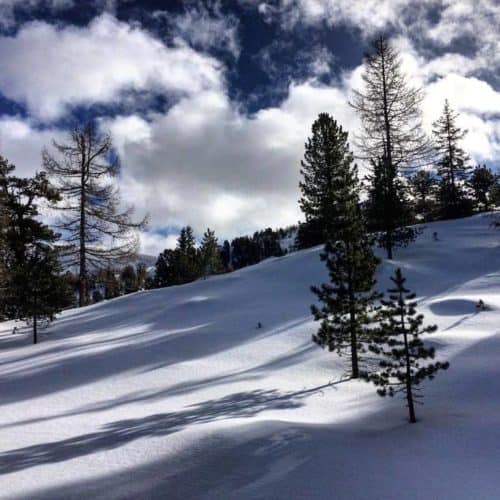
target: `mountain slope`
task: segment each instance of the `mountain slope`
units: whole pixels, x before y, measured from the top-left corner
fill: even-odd
[[[499,233],[491,229],[488,214],[466,219],[429,224],[416,243],[397,252],[395,262],[383,262],[377,279],[384,290],[395,267],[403,267],[410,289],[417,291],[427,323],[437,322],[441,330],[432,337],[440,354],[451,360],[451,369],[425,388],[425,406],[417,408],[418,425],[408,426],[403,401],[381,399],[367,383],[343,380],[347,361],[318,348],[309,340],[316,327],[308,311],[313,298],[308,286],[326,279],[317,248],[266,261],[247,269],[182,286],[134,294],[79,310],[68,311],[42,334],[42,344],[29,346],[29,335],[11,335],[12,323],[0,324],[0,490],[5,498],[355,498],[494,498],[500,479],[495,475],[500,434],[500,270]],[[481,297],[490,309],[477,313],[475,303]],[[439,242],[431,237],[437,230]]]

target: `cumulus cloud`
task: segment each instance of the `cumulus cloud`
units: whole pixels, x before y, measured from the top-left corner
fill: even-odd
[[[36,22],[23,26],[15,37],[0,36],[0,90],[6,97],[25,104],[33,116],[43,120],[53,120],[64,114],[71,105],[115,102],[120,97],[120,93],[127,90],[156,91],[177,96],[197,93],[207,89],[221,88],[223,81],[222,66],[217,60],[193,50],[178,39],[174,47],[168,47],[160,40],[138,27],[121,22],[109,14],[103,14],[92,21],[89,26],[81,28],[68,26],[61,28],[42,22]]]
[[[136,25],[131,26],[107,14],[101,15],[85,28],[57,28],[41,22],[25,25],[14,37],[0,37],[0,89],[7,97],[26,104],[32,117],[0,117],[0,151],[18,166],[20,175],[28,175],[39,168],[41,147],[50,144],[52,138],[63,139],[64,132],[54,127],[40,127],[39,122],[64,116],[69,106],[94,102],[113,102],[122,100],[124,91],[158,92],[176,96],[168,110],[138,113],[133,111],[101,120],[100,127],[111,131],[123,165],[120,187],[125,202],[135,204],[139,215],[151,212],[151,231],[141,236],[143,252],[157,254],[162,248],[175,245],[175,236],[168,231],[190,223],[199,235],[208,226],[215,229],[220,238],[229,238],[269,226],[280,226],[296,223],[300,216],[297,202],[300,161],[311,124],[319,112],[328,111],[352,134],[358,129],[358,121],[348,104],[352,89],[360,87],[362,67],[343,73],[329,84],[319,83],[318,78],[335,68],[336,60],[324,50],[313,51],[310,58],[304,60],[304,74],[288,80],[286,98],[279,104],[263,108],[251,115],[246,114],[238,103],[230,99],[222,63],[204,53],[203,44],[212,44],[210,38],[200,39],[198,51],[191,37],[204,13],[185,19],[185,43],[180,40],[170,47]],[[425,86],[426,96],[423,105],[424,124],[428,133],[439,115],[446,97],[460,114],[460,125],[470,130],[464,145],[475,161],[494,162],[500,151],[500,94],[492,83],[481,77],[482,53],[463,53],[441,50],[438,55],[424,49],[405,32],[394,39],[402,56],[405,70],[415,84]],[[351,22],[369,23],[366,13],[354,14],[348,4],[359,2],[336,2],[332,11],[327,0],[282,0],[281,8],[305,8],[302,22],[318,22],[320,15],[330,15],[333,22],[350,15]],[[408,2],[382,2],[373,26],[378,27],[393,20],[392,6],[403,10]],[[278,16],[277,6],[266,8],[261,1],[261,12],[267,16]],[[459,17],[448,10],[440,22]],[[365,1],[367,12],[373,7],[372,2]],[[224,24],[219,24],[217,29],[224,33]]]
[[[208,92],[183,99],[164,114],[152,114],[146,119],[135,117],[118,117],[105,123],[113,135],[123,161],[124,169],[123,189],[129,199],[135,199],[139,209],[148,208],[151,212],[153,226],[164,224],[177,226],[191,222],[198,234],[208,226],[213,227],[219,235],[227,237],[252,231],[263,226],[276,226],[296,223],[300,215],[297,204],[300,159],[303,153],[303,144],[313,121],[319,112],[329,109],[346,128],[353,128],[355,120],[347,104],[347,97],[342,89],[322,86],[313,81],[290,86],[288,98],[278,107],[266,108],[251,116],[242,115],[224,93]]]

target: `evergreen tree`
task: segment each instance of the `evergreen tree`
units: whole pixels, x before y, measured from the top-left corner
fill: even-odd
[[[169,286],[180,283],[180,278],[175,274],[176,270],[176,254],[175,250],[169,249],[165,249],[158,257],[155,266],[155,270],[154,287],[160,288]]]
[[[368,199],[365,205],[367,221],[369,230],[378,233],[377,240],[380,247],[386,249],[388,259],[392,258],[392,252],[395,247],[406,246],[417,238],[419,230],[409,225],[415,222],[406,191],[406,187],[400,179],[391,175],[386,164],[387,159],[383,158],[376,162],[372,162],[372,175],[368,177]]]
[[[202,272],[204,276],[221,273],[223,270],[223,265],[221,260],[217,237],[215,237],[215,232],[207,228],[206,232],[204,233],[200,248]]]
[[[52,156],[46,149],[43,153],[43,162],[45,170],[56,182],[64,199],[64,203],[53,206],[64,213],[57,227],[63,231],[66,241],[63,249],[69,266],[79,265],[79,305],[83,307],[88,301],[88,273],[92,268],[96,269],[129,259],[136,254],[139,241],[134,231],[145,228],[146,218],[139,222],[132,222],[133,207],[120,210],[121,201],[118,190],[110,180],[119,175],[120,167],[118,160],[113,150],[111,136],[99,134],[93,124],[89,123],[80,128],[76,128],[72,131],[66,144],[53,143],[59,157]]]
[[[470,180],[470,186],[475,194],[475,205],[487,212],[490,208],[493,188],[498,184],[498,179],[496,175],[494,175],[492,171],[484,165],[483,166],[477,165],[473,171]]]
[[[489,192],[489,202],[491,206],[495,207],[499,207],[500,205],[500,179],[497,178],[497,182],[493,185]]]
[[[401,69],[401,60],[398,53],[384,36],[379,36],[373,43],[373,51],[365,57],[363,78],[364,89],[355,91],[351,106],[357,111],[362,123],[362,134],[356,139],[361,158],[368,161],[382,162],[380,167],[386,170],[384,177],[390,199],[394,199],[398,176],[403,172],[427,160],[430,152],[430,143],[422,130],[420,105],[424,96],[420,89],[410,87]],[[389,231],[386,239],[387,257],[392,260],[394,242]],[[393,227],[401,227],[394,221],[387,225]],[[398,217],[397,213],[393,211],[393,216]]]
[[[228,270],[230,268],[231,262],[231,246],[228,240],[225,240],[222,247],[221,252],[220,250],[221,259],[224,269]]]
[[[349,157],[352,162],[352,154],[348,149],[347,134],[328,113],[320,113],[312,126],[312,135],[308,139],[305,145],[304,158],[301,163],[301,174],[304,178],[299,184],[302,194],[299,203],[301,209],[305,217],[305,222],[299,226],[298,237],[298,244],[300,249],[326,242],[326,236],[333,233],[335,195],[334,190],[334,182],[335,170],[340,162]]]
[[[201,268],[201,261],[200,252],[196,249],[193,231],[189,225],[181,229],[175,250],[166,249],[160,254],[156,263],[155,280],[155,287],[162,287],[182,284],[191,282],[197,279],[202,275]]]
[[[4,296],[1,304],[3,315],[11,319],[30,320],[33,326],[33,342],[37,344],[38,324],[41,319],[53,320],[57,312],[71,304],[71,292],[67,282],[60,272],[58,248],[54,244],[58,237],[49,227],[38,220],[39,213],[38,206],[40,202],[54,202],[59,198],[59,194],[49,182],[44,173],[38,173],[31,179],[20,178],[10,175],[2,175],[0,179],[1,185],[0,189],[4,194],[4,209],[6,226],[2,230],[5,249],[4,262],[6,273],[4,284]],[[9,173],[13,168],[9,167]]]
[[[129,264],[123,268],[120,274],[120,280],[122,285],[123,293],[127,294],[135,292],[138,290],[138,281],[136,271],[133,265]]]
[[[143,263],[139,262],[136,267],[137,285],[137,286],[139,290],[147,288],[146,287],[146,282],[148,278],[147,266]]]
[[[395,275],[391,277],[394,287],[388,290],[389,294],[389,300],[382,300],[383,309],[379,312],[380,318],[380,326],[373,335],[370,350],[381,357],[379,364],[380,371],[368,373],[364,371],[363,376],[367,381],[373,382],[378,389],[378,394],[382,396],[393,396],[399,392],[403,392],[406,398],[409,412],[409,422],[416,423],[415,409],[416,393],[422,381],[432,379],[439,370],[448,368],[449,362],[429,362],[435,357],[435,348],[427,347],[420,338],[422,334],[436,332],[437,326],[423,326],[423,315],[417,315],[416,308],[415,294],[410,292],[405,286],[405,280],[400,269],[396,269]]]
[[[179,268],[180,283],[186,283],[191,282],[197,279],[202,275],[200,254],[196,248],[196,244],[193,230],[189,225],[182,228],[177,242],[177,246],[176,250],[177,254],[177,264]]]
[[[70,284],[60,272],[59,255],[57,249],[50,244],[39,241],[27,247],[23,264],[15,262],[9,272],[7,306],[15,319],[31,321],[34,344],[38,343],[38,335],[40,320],[53,321],[56,314],[63,309],[72,305],[72,295]]]
[[[121,296],[121,290],[120,283],[117,277],[117,273],[109,265],[107,268],[97,270],[97,275],[96,282],[104,288],[104,298],[107,300],[115,298]]]
[[[101,291],[97,289],[92,291],[92,303],[98,303],[104,300],[104,297]]]
[[[231,262],[234,269],[239,269],[247,266],[257,264],[260,260],[260,252],[259,245],[251,238],[247,236],[239,237],[232,240],[231,245]]]
[[[284,254],[280,244],[280,236],[279,231],[274,231],[270,228],[260,231],[254,233],[253,239],[259,249],[259,261],[270,257],[278,257]]]
[[[415,213],[424,221],[430,220],[435,207],[435,202],[434,198],[436,190],[436,180],[431,172],[427,170],[420,170],[408,179],[411,193],[414,198]]]
[[[374,276],[378,262],[371,249],[371,242],[367,235],[363,219],[359,207],[359,194],[360,188],[357,176],[357,167],[352,165],[353,158],[349,150],[346,133],[339,133],[336,139],[342,143],[331,148],[337,151],[344,151],[343,155],[338,155],[331,169],[331,206],[329,210],[331,220],[328,226],[332,232],[327,235],[327,241],[321,259],[325,261],[329,273],[330,281],[312,289],[322,304],[320,308],[314,304],[311,308],[315,320],[321,322],[319,330],[313,337],[314,342],[341,355],[349,353],[351,360],[351,373],[353,378],[358,378],[360,370],[360,362],[359,355],[363,353],[369,337],[369,326],[371,322],[371,309],[378,294],[372,291],[375,282]]]
[[[472,212],[472,202],[467,198],[466,185],[471,169],[468,165],[469,158],[459,144],[468,132],[457,126],[456,121],[459,115],[452,110],[447,99],[441,117],[434,123],[433,133],[438,160],[437,167],[440,180],[439,198],[441,217],[446,218],[453,218],[467,215]]]

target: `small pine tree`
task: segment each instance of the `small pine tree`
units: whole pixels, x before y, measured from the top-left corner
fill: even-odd
[[[175,274],[175,257],[176,255],[175,250],[169,249],[165,249],[158,257],[155,266],[154,286],[157,288],[167,287],[179,283],[179,278]]]
[[[382,300],[382,308],[379,312],[380,318],[380,326],[372,336],[370,350],[381,357],[379,364],[381,370],[377,372],[364,372],[362,375],[364,379],[375,384],[378,388],[378,394],[382,396],[393,396],[399,392],[403,392],[406,398],[409,412],[409,420],[412,424],[416,422],[415,408],[416,392],[422,381],[433,378],[438,371],[449,367],[449,362],[426,362],[435,358],[435,349],[424,344],[420,337],[422,334],[436,332],[437,326],[423,326],[423,315],[417,315],[416,308],[415,294],[410,292],[405,286],[405,280],[400,269],[398,268],[391,279],[395,286],[389,290],[389,300]]]
[[[228,270],[230,268],[231,262],[231,246],[229,241],[225,240],[220,251],[221,259],[224,269]]]
[[[165,249],[159,256],[155,266],[156,267],[154,283],[156,287],[163,287],[182,284],[191,282],[197,279],[201,276],[201,263],[200,252],[196,249],[193,231],[189,225],[181,229],[175,250]]]
[[[441,217],[446,218],[460,217],[470,214],[472,210],[472,204],[466,193],[466,182],[470,174],[470,168],[468,164],[469,158],[459,144],[468,132],[457,126],[456,122],[459,115],[452,110],[446,99],[442,114],[434,124],[433,132],[436,150],[438,155],[437,169],[440,180],[439,196]]]
[[[182,228],[177,242],[176,255],[176,263],[181,284],[191,282],[197,279],[201,276],[201,262],[200,255],[195,246],[195,239],[193,230],[189,225]]]
[[[135,269],[133,265],[129,264],[123,268],[120,274],[120,280],[122,285],[123,293],[128,294],[138,291],[138,283],[137,274]]]
[[[329,212],[332,219],[327,227],[331,232],[327,234],[327,242],[321,257],[328,269],[330,282],[311,289],[322,303],[321,308],[316,305],[310,306],[315,319],[321,322],[318,332],[312,337],[317,344],[341,355],[349,353],[351,358],[351,373],[353,378],[358,378],[360,370],[359,354],[364,352],[369,332],[372,304],[378,296],[372,289],[375,283],[374,276],[378,261],[371,249],[371,241],[368,237],[359,207],[359,195],[360,189],[357,173],[357,167],[352,165],[353,158],[347,142],[347,135],[335,126],[335,130],[341,131],[334,137],[343,144],[332,145],[332,150],[345,152],[335,157],[335,162],[328,166],[331,176],[331,205]]]
[[[121,295],[120,283],[117,277],[117,273],[109,266],[104,269],[100,269],[97,274],[98,278],[98,282],[104,287],[104,298],[107,300],[115,298]]]
[[[36,174],[33,178],[20,178],[9,175],[2,176],[0,189],[4,192],[5,226],[1,229],[6,250],[4,262],[6,271],[6,278],[4,282],[4,296],[0,305],[4,316],[14,319],[31,320],[33,327],[33,342],[38,343],[38,323],[40,319],[53,320],[56,313],[71,304],[71,293],[67,281],[60,274],[58,249],[54,244],[59,236],[39,220],[38,204],[42,202],[52,202],[59,199],[59,194],[49,182],[44,172]]]
[[[368,199],[366,205],[366,214],[369,230],[379,233],[377,239],[379,246],[386,250],[388,259],[393,259],[393,249],[397,247],[406,246],[417,238],[419,233],[418,229],[409,226],[415,221],[406,192],[406,188],[394,170],[389,167],[385,158],[381,158],[377,161],[372,161],[372,175],[368,177]]]
[[[221,273],[223,270],[223,266],[220,255],[217,238],[215,236],[215,232],[207,228],[206,232],[204,233],[200,248],[202,272],[204,276]]]
[[[475,196],[475,206],[488,212],[490,207],[493,188],[498,184],[498,177],[488,168],[484,164],[483,166],[477,165],[474,169],[470,178],[469,184],[473,191]]]
[[[408,180],[411,193],[414,198],[415,213],[424,221],[428,221],[432,219],[432,215],[435,205],[436,179],[430,171],[426,170],[420,170],[408,179]]]
[[[231,263],[234,269],[239,269],[247,266],[257,264],[260,260],[260,252],[259,245],[251,238],[247,236],[241,236],[243,237],[238,237],[232,240],[231,245]]]
[[[70,285],[66,278],[60,274],[59,255],[57,249],[48,244],[38,242],[26,250],[25,258],[22,264],[16,263],[10,271],[9,288],[9,301],[16,319],[27,320],[31,321],[34,345],[38,343],[39,322],[43,320],[52,321],[57,313],[66,307],[72,305],[72,295]]]
[[[139,262],[136,267],[137,284],[137,288],[140,290],[145,288],[147,279],[148,279],[148,275],[147,266],[143,262]]]

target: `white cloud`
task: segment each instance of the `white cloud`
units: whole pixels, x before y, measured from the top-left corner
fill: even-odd
[[[320,111],[329,111],[347,128],[352,128],[355,119],[347,105],[346,95],[342,89],[317,86],[313,81],[290,87],[288,97],[280,106],[264,109],[250,117],[241,114],[223,93],[208,92],[183,99],[166,114],[152,114],[147,124],[144,120],[138,128],[148,127],[145,141],[136,141],[137,135],[129,133],[130,117],[119,117],[108,123],[122,156],[125,175],[123,189],[127,199],[135,200],[138,209],[151,211],[153,226],[168,225],[179,226],[190,222],[199,234],[208,226],[213,227],[221,237],[235,236],[266,226],[276,226],[296,223],[300,216],[297,203],[300,161],[304,142],[309,133],[312,122]]]
[[[332,26],[343,24],[360,28],[362,36],[371,36],[376,32],[384,29],[389,25],[400,25],[410,10],[414,20],[420,19],[420,14],[426,6],[435,4],[436,0],[420,0],[416,2],[412,0],[280,0],[279,5],[273,7],[268,3],[264,2],[259,4],[259,11],[268,19],[279,18],[284,28],[291,29],[299,24],[306,25],[312,25],[324,22]]]
[[[141,253],[148,255],[156,256],[166,248],[173,249],[176,247],[176,243],[177,237],[174,235],[163,236],[159,234],[149,232],[145,232],[140,235],[140,239]]]
[[[58,140],[64,136],[61,131],[56,129],[36,130],[30,120],[26,120],[19,117],[9,117],[5,116],[0,118],[0,154],[15,164],[17,168],[16,175],[23,176],[29,176],[42,168],[41,161],[41,152],[44,146],[49,145],[54,138]]]
[[[209,8],[200,1],[198,3],[187,8],[182,14],[174,15],[166,11],[156,11],[154,15],[165,19],[169,24],[175,33],[184,40],[188,41],[193,47],[205,50],[215,48],[229,52],[237,59],[241,51],[238,36],[238,19],[233,15],[223,14],[220,1],[213,2]]]
[[[310,133],[310,125],[320,111],[328,111],[352,134],[358,127],[357,118],[347,104],[352,86],[358,86],[361,70],[360,66],[333,87],[320,85],[313,80],[290,85],[287,98],[278,106],[263,109],[252,116],[245,115],[231,102],[223,90],[209,90],[186,96],[165,113],[152,113],[146,117],[130,115],[102,121],[102,127],[110,130],[122,159],[123,170],[120,185],[124,201],[135,204],[139,216],[150,211],[152,231],[142,236],[143,252],[155,254],[168,244],[175,244],[174,235],[168,241],[157,233],[160,228],[192,224],[199,235],[208,226],[214,228],[221,239],[248,233],[267,226],[281,226],[294,223],[299,219],[298,196],[299,166],[305,140]],[[431,71],[423,113],[428,132],[441,111],[444,99],[448,97],[461,116],[460,125],[471,130],[464,145],[476,162],[496,159],[500,150],[500,123],[486,112],[499,113],[499,93],[479,79],[457,75],[437,78]],[[0,142],[5,155],[26,173],[35,165],[39,166],[39,152],[58,130],[38,131],[20,119],[0,121]]]
[[[26,102],[34,118],[0,118],[0,152],[19,166],[19,174],[27,175],[40,168],[40,150],[55,137],[61,140],[62,132],[56,128],[37,130],[35,119],[52,119],[63,115],[68,105],[90,102],[111,102],[121,98],[120,93],[129,89],[177,94],[175,104],[165,112],[152,112],[145,116],[130,114],[101,121],[101,127],[110,129],[122,160],[123,170],[120,185],[125,203],[135,203],[139,216],[150,211],[152,218],[152,231],[141,236],[143,252],[156,254],[161,248],[175,245],[175,236],[160,236],[160,229],[191,224],[200,235],[207,226],[214,228],[220,238],[232,237],[268,226],[280,226],[294,223],[301,217],[297,202],[300,161],[311,124],[319,112],[330,112],[352,135],[358,127],[358,120],[348,105],[351,89],[360,85],[362,68],[344,74],[330,86],[319,84],[315,78],[332,69],[335,61],[320,51],[305,63],[311,77],[289,84],[287,98],[278,105],[265,108],[248,117],[229,97],[223,75],[225,70],[218,61],[178,41],[174,47],[169,47],[140,28],[121,23],[109,15],[102,15],[87,27],[58,29],[43,23],[30,24],[21,29],[15,38],[0,37],[0,89],[10,98]],[[495,161],[500,151],[500,93],[476,73],[483,63],[481,58],[444,51],[436,58],[422,51],[405,35],[395,39],[412,82],[425,86],[426,96],[423,105],[424,122],[427,130],[439,115],[446,97],[460,114],[460,125],[470,130],[464,145],[475,161]],[[331,2],[318,0],[308,5],[310,19],[322,12],[340,18],[340,12],[324,10]],[[393,15],[388,2],[383,2],[373,25],[391,21]],[[354,22],[369,22],[366,13],[352,14]],[[342,1],[335,4],[347,14],[354,8]],[[407,3],[402,0],[390,5],[402,8]],[[374,6],[368,1],[366,5],[368,13]],[[285,6],[299,3],[283,0]],[[266,15],[275,15],[270,7]]]
[[[208,89],[219,89],[223,83],[222,66],[214,59],[193,50],[179,40],[174,47],[167,47],[160,41],[141,29],[118,21],[108,14],[103,14],[92,21],[88,27],[81,28],[67,27],[60,29],[42,22],[31,23],[22,27],[15,37],[0,37],[0,90],[9,98],[26,104],[33,115],[41,119],[50,120],[60,117],[69,105],[113,102],[119,98],[120,92],[132,89],[142,91],[157,91],[179,95],[193,94]]]

